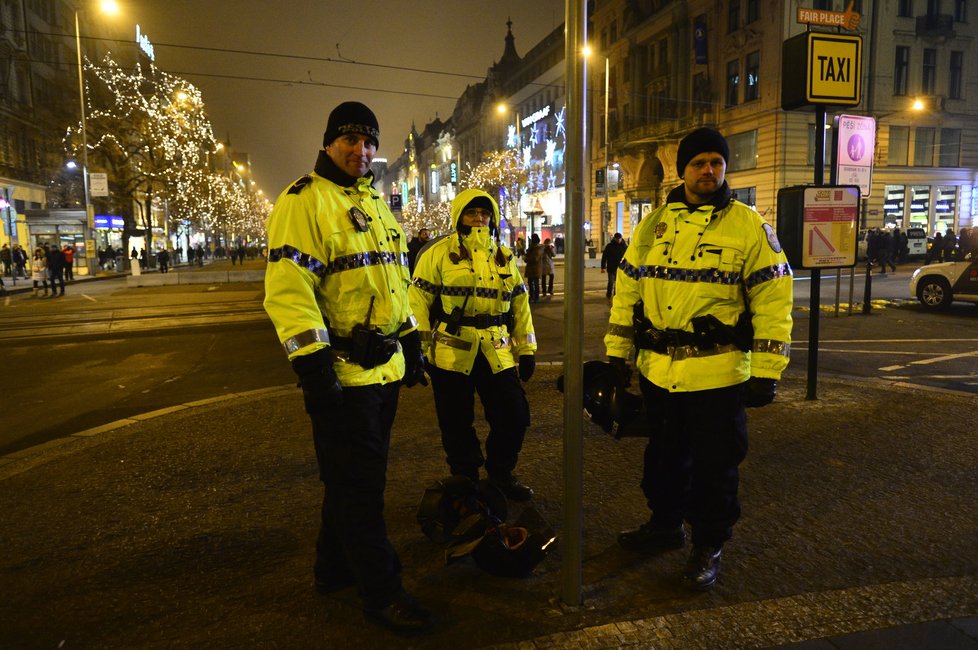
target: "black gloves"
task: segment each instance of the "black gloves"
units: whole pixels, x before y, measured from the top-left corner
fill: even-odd
[[[333,368],[333,355],[329,349],[321,349],[310,354],[297,357],[292,361],[293,370],[299,378],[299,385],[302,389],[306,412],[311,415],[324,412],[342,404],[342,387]]]
[[[426,366],[426,361],[421,350],[421,340],[419,332],[416,330],[407,334],[400,338],[400,342],[402,347],[405,363],[405,374],[402,381],[405,386],[410,388],[420,383],[424,386],[428,385],[427,379],[425,374]]]
[[[531,354],[526,355],[520,355],[518,363],[518,373],[520,378],[524,383],[529,381],[535,370],[535,356]]]
[[[618,357],[609,356],[609,364],[616,374],[618,382],[622,387],[629,387],[631,376],[631,371],[627,365],[626,359]]]
[[[777,381],[769,378],[751,377],[744,384],[744,405],[747,407],[761,407],[772,403],[776,397]]]

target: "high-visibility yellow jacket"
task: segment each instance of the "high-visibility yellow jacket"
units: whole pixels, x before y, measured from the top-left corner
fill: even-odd
[[[637,227],[617,272],[617,293],[613,302],[605,344],[608,355],[628,359],[633,349],[633,306],[641,299],[645,316],[656,329],[693,331],[692,318],[711,314],[727,326],[734,326],[746,308],[754,331],[752,351],[744,352],[729,343],[707,351],[685,345],[670,347],[667,354],[640,348],[635,364],[643,376],[655,385],[675,392],[704,390],[736,385],[752,376],[779,379],[789,360],[793,300],[791,270],[773,229],[756,211],[733,199],[726,182],[712,204],[692,208],[685,203],[683,185],[670,192],[667,203],[645,217]]]
[[[378,329],[384,336],[412,331],[416,326],[406,292],[410,282],[404,234],[380,194],[371,187],[372,176],[360,178],[345,187],[322,175],[343,179],[322,151],[314,172],[299,179],[279,196],[267,223],[269,255],[265,278],[266,296],[264,306],[290,359],[330,346],[330,335],[348,338],[357,323]],[[404,357],[399,351],[386,363],[367,370],[340,357],[334,368],[342,385],[353,386],[388,383],[404,377]]]
[[[514,367],[518,356],[535,353],[537,346],[525,284],[510,250],[492,240],[488,228],[478,227],[465,236],[457,232],[436,241],[418,255],[409,295],[427,357],[436,367],[467,374],[471,372],[477,354],[482,351],[494,373]],[[481,328],[474,325],[461,325],[455,334],[448,334],[444,320],[431,322],[431,309],[434,301],[440,301],[442,315],[449,315],[458,307],[467,319],[480,315],[494,317],[506,314],[512,310],[513,324],[511,330],[506,324],[496,324]],[[470,189],[460,193],[452,203],[453,228],[457,226],[462,209],[476,196],[492,197],[480,190]],[[493,224],[499,224],[498,206],[493,200]]]

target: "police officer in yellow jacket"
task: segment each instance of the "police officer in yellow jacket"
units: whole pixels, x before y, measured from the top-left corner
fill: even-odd
[[[716,130],[702,128],[687,134],[678,147],[677,172],[684,182],[668,194],[667,203],[644,218],[637,227],[620,266],[605,344],[608,356],[626,385],[630,374],[625,362],[637,347],[636,367],[650,422],[650,439],[645,452],[642,488],[651,512],[650,520],[636,530],[620,533],[619,544],[631,550],[653,553],[685,545],[684,520],[689,524],[693,547],[684,572],[685,581],[694,589],[711,589],[719,576],[721,551],[740,515],[738,466],[748,451],[745,407],[762,406],[774,400],[777,382],[789,361],[792,299],[791,270],[772,227],[754,210],[734,199],[724,177],[730,148]]]
[[[513,475],[530,418],[528,403],[520,381],[528,382],[535,368],[536,342],[525,284],[511,252],[495,240],[501,215],[494,199],[485,192],[470,188],[459,193],[452,202],[451,211],[455,233],[436,241],[419,254],[409,295],[426,352],[444,448],[451,473],[479,480],[479,469],[484,463],[489,479],[513,500],[524,501],[532,498],[533,492]],[[474,428],[474,394],[478,392],[489,426],[485,458]]]
[[[306,410],[312,420],[314,444],[324,491],[314,573],[316,590],[323,594],[356,585],[368,620],[403,634],[421,631],[430,626],[430,614],[402,589],[400,561],[389,540],[383,516],[385,484],[390,435],[402,382],[409,386],[424,378],[420,339],[408,300],[409,278],[405,236],[380,195],[373,188],[370,167],[378,145],[379,129],[374,112],[359,102],[342,102],[331,112],[314,171],[298,179],[278,197],[267,224],[269,251],[264,304],[300,382]]]

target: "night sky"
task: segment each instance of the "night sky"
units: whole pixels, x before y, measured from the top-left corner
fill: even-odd
[[[189,80],[200,89],[217,138],[250,155],[255,181],[273,199],[286,185],[312,168],[330,109],[343,100],[361,100],[377,113],[381,130],[379,156],[393,160],[400,154],[413,121],[419,130],[437,115],[443,119],[450,116],[456,100],[467,85],[478,83],[503,52],[507,17],[511,18],[517,51],[521,56],[563,22],[564,0],[394,0],[278,2],[251,0],[119,0],[129,22],[138,23],[154,44],[157,67]]]

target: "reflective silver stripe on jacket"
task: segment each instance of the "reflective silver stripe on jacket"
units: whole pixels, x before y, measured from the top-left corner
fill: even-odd
[[[440,331],[436,331],[432,333],[433,342],[437,344],[441,344],[462,350],[470,350],[472,347],[472,343],[446,334]]]
[[[769,353],[786,357],[790,357],[790,344],[785,342],[766,339],[756,339],[753,341],[752,352]]]
[[[330,344],[329,332],[325,329],[312,329],[298,334],[290,338],[283,342],[283,346],[289,356],[302,348],[315,343],[321,343]]]
[[[701,350],[693,345],[670,347],[668,349],[668,354],[675,362],[689,358],[710,356],[732,352],[740,352],[740,349],[734,344],[725,344],[723,345],[717,345],[713,348],[705,350]]]

